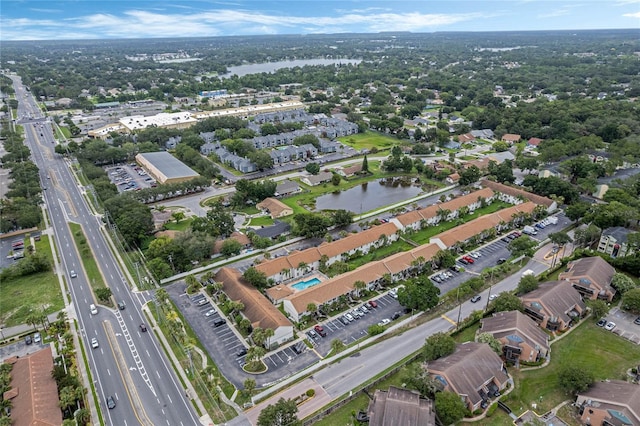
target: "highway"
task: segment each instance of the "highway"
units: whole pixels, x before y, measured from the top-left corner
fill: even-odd
[[[61,264],[61,272],[65,276],[72,303],[67,312],[77,318],[81,338],[84,343],[103,418],[108,425],[197,425],[201,423],[153,332],[141,332],[139,326],[146,321],[141,309],[144,299],[138,294],[132,292],[101,230],[102,222],[90,209],[84,198],[85,188],[79,185],[72,173],[67,159],[54,153],[55,139],[49,120],[42,115],[32,95],[22,85],[19,77],[11,75],[19,104],[17,122],[25,127],[25,143],[31,150],[33,160],[40,170],[44,199],[50,219]],[[120,310],[99,306],[96,314],[90,313],[89,304],[98,304],[94,297],[67,222],[79,223],[82,227],[92,252],[101,270],[104,279],[118,302],[124,302],[126,309]],[[116,402],[116,408],[106,409],[106,399],[112,395]],[[90,342],[93,337],[97,338],[100,347],[92,349]],[[71,270],[78,275],[71,279]]]

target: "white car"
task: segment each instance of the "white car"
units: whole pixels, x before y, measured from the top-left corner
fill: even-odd
[[[73,270],[71,270],[70,273],[70,277],[72,278],[76,278],[77,276],[76,272]]]
[[[495,300],[498,296],[498,294],[491,294],[489,298],[489,301],[491,301]]]
[[[616,326],[616,324],[615,323],[610,321],[604,327],[604,329],[608,331],[612,331]]]
[[[474,252],[470,252],[469,255],[473,258],[475,259],[479,258],[478,254]]]
[[[38,332],[34,334],[33,339],[34,343],[39,343],[41,340],[41,334]]]
[[[346,317],[349,322],[351,322],[355,320],[355,319],[350,313],[346,313],[344,316]]]
[[[215,309],[211,309],[205,313],[206,318],[207,317],[211,316],[216,313]]]
[[[95,304],[90,304],[90,312],[92,315],[96,315],[98,312],[97,308]]]
[[[390,319],[386,318],[382,319],[378,324],[380,326],[384,326],[390,323],[391,321]]]
[[[95,337],[91,339],[91,345],[93,349],[94,347],[94,349],[99,347],[99,344],[97,338],[96,339]]]

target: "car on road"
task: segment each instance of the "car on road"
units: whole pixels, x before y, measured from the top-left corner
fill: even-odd
[[[607,322],[606,319],[603,318],[599,320],[596,324],[596,325],[600,327],[604,327],[605,326]]]
[[[320,325],[315,325],[314,328],[315,332],[317,332],[320,336],[325,337],[327,336],[327,334],[323,327]]]
[[[379,322],[378,323],[379,326],[384,326],[390,323],[392,321],[388,318],[385,318],[383,319]]]
[[[33,339],[34,343],[40,343],[41,341],[41,334],[38,332],[34,334]]]
[[[480,295],[476,295],[474,296],[469,300],[473,303],[476,303],[481,300],[481,296]]]
[[[94,349],[99,347],[99,344],[97,338],[93,337],[91,340],[91,345],[93,349],[94,347]]]
[[[638,317],[634,320],[634,324],[639,325],[640,325],[640,316]]]
[[[378,306],[376,301],[375,300],[371,300],[368,302],[371,307],[373,308],[377,308]]]
[[[215,309],[212,309],[208,310],[205,314],[206,318],[207,317],[214,315],[216,313]]]
[[[145,324],[143,323],[139,325],[140,331],[142,332],[146,332],[147,330],[147,328]]]
[[[98,312],[97,308],[95,304],[90,304],[90,312],[92,315],[96,315]]]
[[[31,335],[27,335],[26,337],[25,335],[25,344],[28,345],[32,344],[33,342],[32,336]]]
[[[604,327],[604,329],[608,331],[612,331],[616,326],[616,324],[615,323],[610,321],[611,322],[607,322],[607,323]]]
[[[75,278],[77,277],[77,273],[73,270],[70,271],[70,276],[71,278]]]
[[[125,308],[125,303],[123,302],[118,302],[118,306],[119,310],[124,310]]]
[[[489,301],[491,301],[495,300],[498,296],[498,294],[491,294],[489,297]]]
[[[112,396],[108,396],[106,401],[108,409],[113,409],[117,406],[116,405],[114,398]]]

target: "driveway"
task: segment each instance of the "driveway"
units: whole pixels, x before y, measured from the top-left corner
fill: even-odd
[[[619,307],[613,307],[605,318],[607,322],[611,321],[615,323],[616,327],[611,331],[614,333],[632,342],[640,345],[640,324],[634,324],[634,320],[640,316],[621,310]]]

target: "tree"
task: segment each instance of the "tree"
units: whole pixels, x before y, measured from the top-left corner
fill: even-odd
[[[298,408],[294,400],[286,400],[281,397],[276,404],[268,406],[262,410],[258,418],[257,426],[301,426],[302,422],[297,417]]]
[[[336,354],[340,352],[345,349],[346,345],[343,341],[337,338],[331,341],[331,348],[334,354]]]
[[[572,242],[573,241],[571,237],[565,232],[559,231],[561,232],[557,232],[549,234],[548,238],[549,238],[551,242],[559,246],[564,246],[564,245]]]
[[[632,312],[635,314],[640,314],[640,288],[635,288],[626,292],[622,297],[622,306],[623,308]]]
[[[596,300],[587,300],[587,304],[590,308],[592,312],[593,318],[597,320],[603,317],[608,313],[609,309],[607,303],[603,300],[598,299]]]
[[[559,385],[566,390],[565,391],[573,395],[577,394],[577,393],[586,391],[594,381],[594,377],[593,374],[589,368],[585,368],[577,365],[572,364],[562,366],[558,375]]]
[[[363,160],[361,170],[364,173],[368,173],[369,171],[369,169],[367,156],[365,153]]]
[[[533,249],[537,246],[537,242],[526,236],[522,236],[513,240],[508,244],[507,248],[511,253],[513,257],[526,256],[531,257],[534,253]]]
[[[221,253],[226,256],[230,256],[239,254],[242,249],[242,244],[234,239],[230,238],[223,241],[221,248]]]
[[[313,175],[317,175],[320,171],[320,165],[314,162],[313,163],[309,163],[305,166],[305,170],[311,174]]]
[[[96,296],[101,302],[108,302],[112,294],[111,289],[107,287],[103,287],[95,290]]]
[[[185,213],[181,211],[175,211],[177,212],[172,212],[171,216],[175,221],[177,225],[181,220],[183,220],[185,217]]]
[[[347,210],[341,209],[335,211],[331,214],[334,226],[339,228],[344,227],[350,225],[353,221],[353,213]]]
[[[318,238],[324,235],[331,224],[331,220],[323,215],[315,213],[301,213],[295,215],[293,219],[297,226],[297,234],[309,238]]]
[[[252,396],[253,391],[256,387],[256,381],[252,378],[248,378],[243,382],[244,390],[248,396]]]
[[[502,346],[501,342],[497,339],[490,333],[480,333],[477,338],[477,342],[484,343],[488,344],[494,352],[501,356],[502,354]]]
[[[477,166],[473,165],[460,173],[460,179],[459,181],[460,185],[469,185],[475,182],[480,178],[481,174],[480,170]]]
[[[522,295],[532,291],[538,288],[539,284],[538,279],[533,275],[523,275],[520,280],[517,287],[517,294]]]
[[[622,295],[624,295],[628,291],[633,289],[637,287],[634,281],[626,275],[621,273],[615,273],[612,279],[611,285]]]
[[[432,361],[451,354],[456,350],[456,342],[450,335],[440,332],[428,337],[424,346],[423,347],[423,354],[427,362],[428,361]]]
[[[251,152],[247,155],[248,159],[254,163],[259,170],[264,170],[273,167],[273,160],[269,153],[260,149],[259,151]]]
[[[447,268],[451,267],[455,265],[455,257],[453,253],[449,250],[439,250],[435,255],[433,259],[436,264],[441,268]]]
[[[460,396],[456,393],[444,391],[446,392],[438,392],[435,397],[435,409],[438,417],[443,425],[450,425],[455,423],[462,419],[467,412],[467,409]]]
[[[331,182],[334,186],[339,186],[342,178],[341,177],[339,174],[335,173],[332,175]]]
[[[257,270],[255,267],[251,266],[244,272],[243,277],[245,280],[255,287],[261,289],[266,287],[268,283],[267,278],[265,273]]]
[[[424,276],[420,276],[406,281],[404,287],[398,290],[398,299],[399,303],[409,309],[413,309],[426,311],[437,305],[439,300],[440,290],[429,279]]]
[[[522,302],[518,297],[511,293],[507,292],[501,292],[492,303],[494,308],[495,312],[506,312],[515,310],[522,311],[524,310]]]
[[[406,371],[402,376],[403,383],[406,383],[408,388],[418,390],[422,396],[432,399],[435,397],[440,385],[438,381],[430,377],[426,365],[417,363],[411,363],[406,367]]]
[[[573,221],[577,221],[583,218],[587,213],[590,209],[591,205],[585,202],[578,202],[570,205],[566,208],[565,212],[567,217]]]

